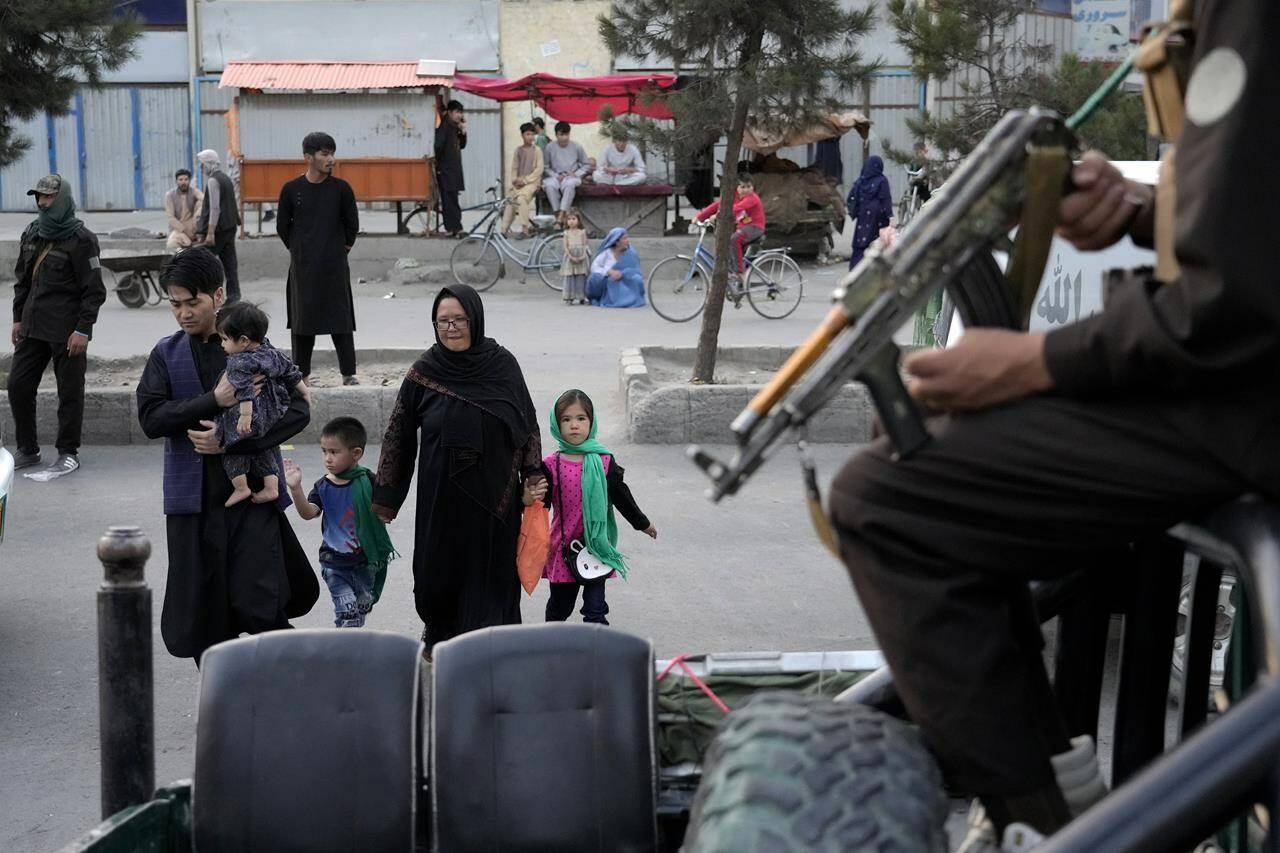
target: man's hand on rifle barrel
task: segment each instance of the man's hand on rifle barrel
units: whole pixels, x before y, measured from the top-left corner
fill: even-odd
[[[965,411],[985,408],[1047,390],[1054,384],[1044,358],[1044,332],[1025,333],[998,329],[974,328],[966,331],[960,341],[948,349],[918,351],[907,358],[903,366],[914,377],[907,387],[912,396],[928,409],[939,411]]]

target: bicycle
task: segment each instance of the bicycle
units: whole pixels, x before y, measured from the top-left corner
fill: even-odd
[[[921,191],[926,179],[925,166],[913,171],[910,167],[904,167],[908,177],[908,184],[899,201],[897,212],[897,227],[900,229],[905,227],[919,210],[923,202],[921,198]]]
[[[564,288],[560,271],[563,259],[561,236],[553,229],[554,217],[539,215],[530,216],[531,226],[538,235],[529,249],[522,249],[498,229],[501,212],[512,202],[504,196],[469,209],[490,208],[484,216],[455,247],[450,256],[450,268],[455,282],[472,286],[478,291],[486,291],[506,274],[506,259],[520,267],[522,284],[526,279],[527,272],[536,270],[543,283],[553,291],[560,292]],[[500,196],[500,182],[486,192]]]
[[[685,322],[697,316],[705,306],[716,258],[703,246],[710,223],[698,223],[700,232],[693,256],[679,254],[663,259],[650,271],[646,284],[650,304],[658,315],[672,322]],[[782,319],[794,312],[803,297],[803,276],[799,267],[789,256],[787,248],[747,253],[744,257],[746,272],[739,280],[731,279],[725,297],[740,309],[743,297],[759,315],[767,319]]]

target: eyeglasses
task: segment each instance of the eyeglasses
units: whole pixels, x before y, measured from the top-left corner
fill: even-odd
[[[469,322],[468,318],[464,318],[438,320],[433,324],[437,330],[442,332],[451,329],[465,330],[469,327]]]

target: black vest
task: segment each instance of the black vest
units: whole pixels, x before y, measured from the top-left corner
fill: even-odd
[[[210,181],[217,181],[220,186],[220,207],[219,218],[214,228],[215,233],[236,229],[240,223],[234,185],[230,178],[218,169],[207,176]],[[210,196],[207,186],[197,224],[197,232],[207,234],[210,203]]]

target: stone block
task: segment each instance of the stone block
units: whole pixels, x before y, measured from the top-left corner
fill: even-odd
[[[94,389],[92,394],[86,394],[83,428],[84,444],[126,445],[132,443],[131,422],[137,422],[134,413],[134,391],[129,388],[111,388],[107,389]],[[51,394],[51,406],[56,412],[56,394]]]
[[[690,442],[690,420],[689,413],[691,390],[689,386],[663,386],[629,397],[629,433],[632,441],[643,444],[683,444]]]

